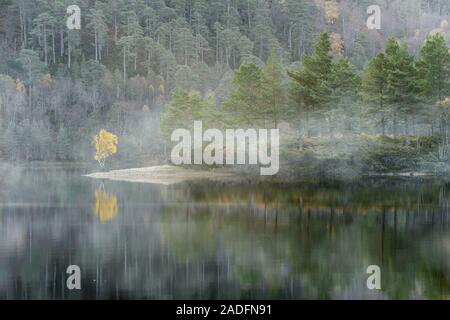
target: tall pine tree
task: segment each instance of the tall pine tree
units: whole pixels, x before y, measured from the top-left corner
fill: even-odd
[[[427,39],[425,44],[421,50],[420,57],[418,64],[419,84],[421,92],[425,97],[429,98],[442,100],[450,88],[450,53],[444,37],[439,32]]]
[[[330,83],[333,66],[333,60],[331,52],[331,46],[329,36],[327,33],[321,33],[315,47],[315,51],[313,55],[304,55],[302,59],[302,65],[299,71],[293,72],[287,72],[295,84],[291,87],[291,94],[297,105],[299,105],[307,110],[315,110],[329,103],[331,90],[330,87]]]
[[[385,104],[387,87],[387,61],[384,54],[380,53],[370,61],[368,67],[364,72],[362,88],[364,93],[365,100],[369,102],[373,108],[370,109],[375,111],[373,113],[380,115],[380,121],[383,137],[386,133],[386,128],[387,114],[388,110]]]
[[[406,133],[409,131],[409,115],[416,112],[418,103],[417,94],[418,96],[417,75],[414,58],[413,56],[409,54],[406,44],[400,45],[394,38],[390,38],[385,48],[387,63],[387,81],[386,100],[392,110],[393,116],[393,135],[396,136],[398,127],[398,116],[404,116]]]

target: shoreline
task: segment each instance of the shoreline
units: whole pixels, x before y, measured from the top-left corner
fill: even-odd
[[[164,165],[162,166],[155,166],[149,167],[114,170],[106,172],[97,172],[82,176],[97,179],[102,179],[116,181],[142,183],[166,185],[171,185],[185,182],[203,180],[220,181],[236,179],[238,175],[234,172],[218,169],[211,170],[197,169],[190,169],[168,165]]]
[[[285,173],[281,172],[278,176],[268,177],[264,177],[246,172],[239,171],[222,168],[207,169],[203,168],[195,169],[170,165],[156,166],[113,170],[104,172],[96,172],[82,176],[97,179],[101,179],[113,181],[167,185],[172,185],[187,182],[194,182],[204,180],[220,182],[227,181],[241,181],[257,179],[261,181],[288,182],[305,182],[314,179],[314,174],[309,174],[305,176]],[[412,171],[410,172],[366,173],[356,177],[356,180],[364,178],[439,178],[441,175],[427,172],[418,172]],[[317,175],[317,179],[334,180],[342,180],[339,179]],[[354,178],[349,180],[355,180],[355,176]]]

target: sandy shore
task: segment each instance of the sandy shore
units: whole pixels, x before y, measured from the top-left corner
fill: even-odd
[[[203,180],[219,180],[230,179],[236,176],[233,173],[216,170],[202,170],[188,169],[180,167],[166,165],[164,166],[156,166],[152,167],[117,170],[106,172],[100,172],[87,175],[85,176],[98,179],[104,179],[116,181],[120,181],[155,184],[170,185],[188,181]]]

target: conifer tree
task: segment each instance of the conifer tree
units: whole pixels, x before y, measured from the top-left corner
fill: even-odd
[[[300,70],[293,72],[287,72],[294,82],[294,84],[291,88],[291,97],[295,98],[297,104],[308,110],[315,110],[326,105],[330,100],[330,94],[331,92],[330,83],[333,66],[330,41],[329,37],[327,33],[322,33],[317,41],[314,54],[310,55],[304,55],[302,59],[302,64]]]
[[[443,36],[439,33],[438,33],[428,38],[427,39],[420,53],[420,59],[418,63],[419,84],[421,93],[428,98],[442,100],[448,92],[450,88],[450,54],[449,49]]]
[[[386,100],[387,82],[387,61],[384,54],[380,53],[370,61],[367,69],[364,74],[362,88],[365,95],[365,100],[376,107],[372,109],[375,113],[380,115],[380,122],[382,129],[382,134],[385,135],[386,133],[387,110],[385,100]]]
[[[417,111],[418,101],[417,96],[418,92],[417,79],[417,75],[414,58],[413,56],[409,54],[406,44],[400,45],[394,38],[390,38],[385,48],[387,63],[387,81],[386,100],[392,110],[393,118],[393,133],[396,137],[398,126],[398,117],[402,115],[405,119],[406,132],[408,129],[409,115]]]
[[[346,58],[343,58],[333,64],[332,76],[330,81],[332,105],[334,106],[334,110],[330,110],[341,118],[344,118],[345,130],[352,131],[356,125],[355,123],[351,124],[352,117],[356,112],[356,108],[358,105],[358,92],[361,80],[354,72],[354,68]],[[332,125],[330,119],[330,127]],[[337,118],[333,116],[332,118]]]
[[[261,109],[262,86],[263,74],[261,68],[260,68],[254,64],[249,64],[247,65],[243,65],[235,72],[233,82],[235,89],[231,94],[229,100],[224,105],[224,111],[228,113],[235,124],[250,126],[250,125],[260,123],[264,121],[264,110]]]
[[[262,111],[266,120],[271,121],[276,129],[286,110],[286,93],[283,81],[283,67],[278,55],[273,52],[272,53],[263,69],[262,78],[262,100],[263,102]]]
[[[173,93],[170,103],[165,108],[161,118],[161,135],[166,141],[170,141],[173,130],[181,128],[191,129],[195,120],[201,120],[202,100],[197,94],[191,94],[185,90],[179,89]]]

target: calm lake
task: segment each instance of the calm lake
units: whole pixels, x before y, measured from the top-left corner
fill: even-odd
[[[304,299],[450,299],[450,185],[429,179],[381,179],[344,185],[330,184],[306,184],[286,185],[262,183],[246,184],[197,183],[165,186],[104,181],[81,177],[87,170],[62,168],[15,168],[6,171],[0,179],[0,299]],[[70,264],[81,267],[82,289],[70,291],[66,286],[66,269]],[[380,265],[382,290],[368,290],[366,268],[371,265]]]

